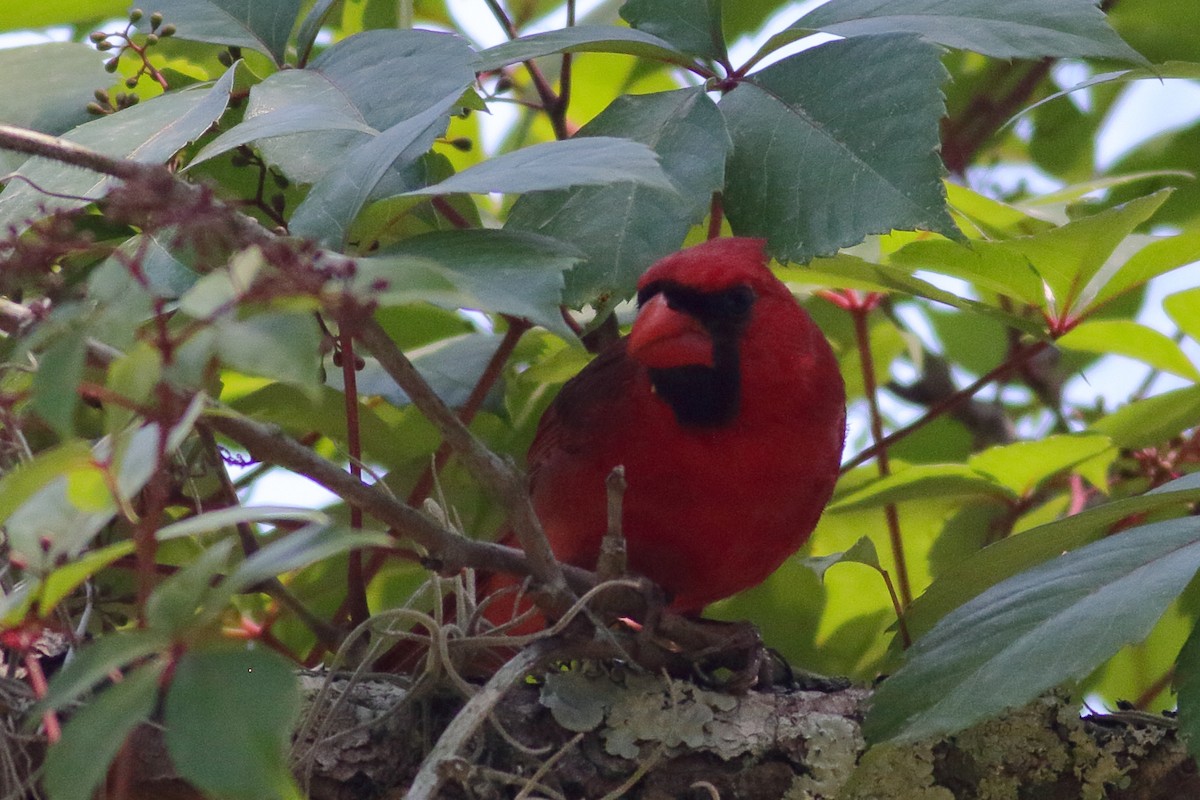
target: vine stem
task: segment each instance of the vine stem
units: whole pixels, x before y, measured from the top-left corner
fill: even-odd
[[[353,337],[348,329],[348,320],[342,318],[339,322],[338,351],[341,362],[349,460],[349,472],[357,480],[362,481],[362,454],[357,384],[356,358]],[[366,594],[366,581],[362,550],[354,550],[348,554],[347,575],[347,604],[351,623],[355,626],[362,624],[370,616]],[[363,526],[362,509],[356,505],[350,505],[350,527],[354,530],[361,530]]]
[[[880,476],[885,477],[891,474],[887,447],[880,444],[884,440],[882,417],[878,403],[873,354],[870,346],[868,320],[871,309],[878,303],[879,295],[868,295],[865,299],[853,305],[848,309],[853,319],[857,344],[860,355],[866,397],[869,409],[872,438],[876,448],[876,460]],[[902,610],[910,605],[913,599],[904,550],[902,533],[896,504],[889,504],[884,508]]]

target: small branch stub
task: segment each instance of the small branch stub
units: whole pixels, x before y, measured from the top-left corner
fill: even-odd
[[[627,556],[626,543],[622,526],[623,497],[627,487],[624,467],[618,464],[606,478],[607,500],[607,530],[602,542],[596,571],[601,581],[613,580],[624,575],[627,570]]]

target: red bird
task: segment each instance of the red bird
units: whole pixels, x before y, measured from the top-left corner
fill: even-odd
[[[544,415],[527,457],[533,504],[556,556],[564,563],[594,569],[606,527],[606,477],[617,464],[625,467],[627,483],[622,519],[630,569],[665,588],[676,611],[698,614],[706,605],[760,583],[807,540],[835,486],[845,433],[845,391],[834,355],[819,329],[767,266],[763,240],[725,237],[692,247],[658,261],[638,282],[639,312],[630,334],[604,351],[566,385]]]

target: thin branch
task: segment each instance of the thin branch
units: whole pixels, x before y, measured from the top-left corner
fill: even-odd
[[[420,412],[432,422],[475,478],[502,503],[507,512],[514,532],[528,556],[531,572],[549,595],[550,610],[564,610],[571,602],[561,566],[555,559],[531,504],[525,479],[509,461],[498,456],[478,440],[433,390],[373,316],[364,315],[355,334],[392,379],[409,397]]]

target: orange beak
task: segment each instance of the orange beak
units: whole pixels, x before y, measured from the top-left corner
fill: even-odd
[[[671,309],[663,294],[656,294],[642,306],[627,341],[627,351],[631,357],[650,368],[666,368],[695,365],[713,366],[713,345],[711,337],[696,318],[690,315]]]

